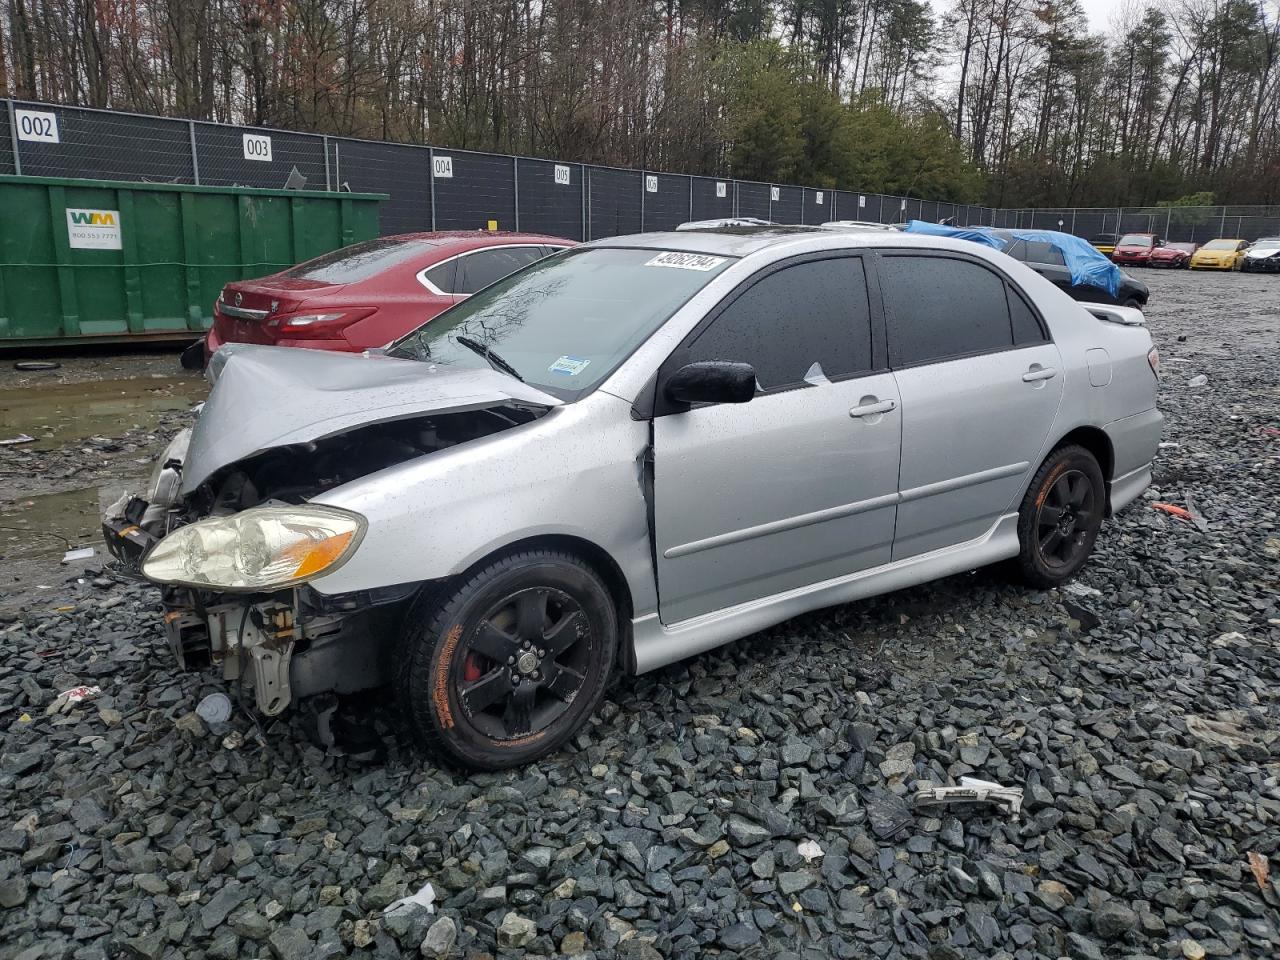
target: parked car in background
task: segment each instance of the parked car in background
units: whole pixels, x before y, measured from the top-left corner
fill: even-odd
[[[676,227],[676,231],[706,230],[719,229],[730,227],[748,227],[773,225],[774,221],[751,217],[729,217],[685,222],[680,224]]]
[[[1199,248],[1198,244],[1181,242],[1175,243],[1166,242],[1152,251],[1150,260],[1148,265],[1152,267],[1185,269],[1189,267],[1191,257]]]
[[[518,271],[405,337],[385,355],[347,355],[232,345],[213,358],[213,389],[191,434],[165,452],[153,493],[109,509],[105,527],[113,553],[142,559],[142,573],[163,588],[164,626],[179,664],[241,683],[268,716],[309,694],[391,685],[417,738],[457,764],[490,769],[521,765],[557,749],[580,731],[617,671],[647,672],[811,611],[1010,559],[1026,582],[1044,589],[1069,581],[1088,559],[1103,521],[1148,487],[1163,420],[1156,406],[1159,361],[1139,311],[1070,302],[1023,265],[971,241],[891,232],[772,227],[644,234],[597,241]]]
[[[1004,229],[988,228],[988,232],[1006,241],[1004,252],[1015,259],[1020,260],[1074,298],[1081,301],[1121,305],[1142,309],[1150,299],[1147,285],[1121,271],[1121,280],[1115,297],[1107,290],[1090,284],[1075,284],[1062,252],[1046,242],[1022,240],[1014,236],[1014,231]]]
[[[1240,264],[1240,270],[1248,272],[1280,272],[1280,237],[1263,237],[1251,245],[1245,252]]]
[[[1118,238],[1116,234],[1104,233],[1095,235],[1087,241],[1102,253],[1108,255],[1112,254]]]
[[[837,230],[890,230],[894,228],[890,225],[877,222],[853,220],[834,220],[822,223],[822,228]]]
[[[1138,266],[1144,266],[1149,264],[1154,251],[1163,245],[1163,241],[1159,236],[1148,233],[1130,233],[1122,236],[1116,243],[1110,256],[1113,261],[1119,265]]]
[[[1245,253],[1249,246],[1248,241],[1241,239],[1231,239],[1219,238],[1204,244],[1191,258],[1189,266],[1194,269],[1239,270]]]
[[[384,346],[471,294],[529,264],[574,245],[573,241],[535,234],[460,231],[402,234],[351,245],[269,276],[226,284],[214,307],[212,325],[195,359],[202,364],[224,343],[251,343],[353,352]]]

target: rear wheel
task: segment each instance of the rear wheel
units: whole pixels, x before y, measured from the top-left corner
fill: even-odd
[[[1142,305],[1138,299],[1134,297],[1130,297],[1126,299],[1122,305],[1127,308],[1142,309]]]
[[[1018,528],[1020,548],[1017,564],[1022,578],[1031,585],[1045,588],[1059,585],[1073,577],[1088,559],[1101,526],[1105,504],[1105,482],[1096,458],[1080,445],[1068,444],[1054,450],[1036,473],[1020,508]]]
[[[425,602],[407,621],[397,694],[419,740],[448,760],[476,769],[497,769],[524,764],[556,750],[574,734],[599,703],[612,669],[618,641],[617,616],[612,597],[598,576],[576,556],[552,551],[531,551],[496,560],[476,572],[453,591]]]

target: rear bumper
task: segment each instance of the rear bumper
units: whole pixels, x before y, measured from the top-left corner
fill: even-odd
[[[1164,417],[1157,408],[1105,424],[1103,428],[1110,440],[1114,456],[1113,475],[1108,484],[1108,501],[1111,514],[1116,513],[1142,494],[1152,481],[1152,463],[1157,452],[1163,429]]]

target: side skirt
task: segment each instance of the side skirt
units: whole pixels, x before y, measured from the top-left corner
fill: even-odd
[[[767,628],[792,617],[816,609],[855,601],[984,566],[1018,555],[1017,513],[1005,514],[981,537],[959,544],[749,602],[665,626],[655,613],[632,620],[636,672],[640,674],[697,654]]]

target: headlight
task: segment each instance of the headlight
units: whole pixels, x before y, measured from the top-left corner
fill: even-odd
[[[354,552],[364,534],[366,523],[360,515],[333,507],[304,505],[257,507],[232,516],[205,520],[174,530],[150,551],[143,564],[143,574],[153,582],[183,585],[225,591],[259,591],[279,589],[313,579],[342,565]]]
[[[177,434],[157,460],[148,483],[146,498],[149,504],[165,507],[172,506],[177,502],[180,484],[180,471],[188,450],[192,433],[192,428],[185,428]],[[176,462],[176,468],[170,468],[166,465]]]

